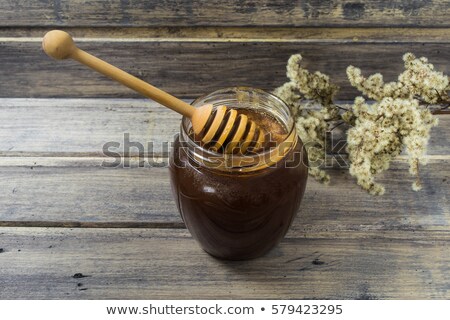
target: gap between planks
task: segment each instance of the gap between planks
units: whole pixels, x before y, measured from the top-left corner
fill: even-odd
[[[434,241],[450,241],[450,230],[441,227],[437,227],[429,230],[401,229],[382,229],[378,226],[367,225],[362,228],[357,230],[338,227],[334,228],[332,227],[325,230],[320,229],[320,226],[312,225],[302,225],[302,229],[298,231],[298,227],[292,226],[284,238],[286,242],[290,239],[349,239],[384,239],[425,242]],[[34,230],[50,229],[55,230],[92,229],[115,230],[127,230],[142,229],[143,231],[158,230],[172,230],[176,232],[187,229],[184,223],[180,222],[137,222],[133,221],[113,222],[93,222],[71,221],[0,221],[0,228],[5,228],[14,229],[18,231],[23,229],[30,228]],[[191,237],[190,233],[180,237]]]
[[[0,167],[100,167],[110,168],[110,166],[101,164],[105,161],[108,163],[112,160],[105,156],[93,156],[89,155],[83,156],[75,155],[68,153],[62,156],[59,154],[53,156],[45,152],[41,153],[37,152],[31,153],[13,154],[7,153],[3,156],[0,152]],[[126,168],[133,168],[144,167],[149,168],[153,167],[158,168],[167,166],[169,160],[169,156],[155,155],[144,155],[143,159],[139,159],[139,155],[122,156],[122,164],[124,159],[128,160],[129,164]],[[450,155],[429,155],[425,157],[429,163],[437,163],[450,161]],[[398,155],[393,161],[393,163],[407,163],[408,159],[408,155]],[[347,160],[347,154],[328,154],[329,158],[339,157],[339,160]],[[333,162],[334,164],[338,165],[337,163]]]
[[[15,227],[22,228],[26,227],[41,228],[88,228],[111,229],[123,228],[124,229],[186,229],[185,223],[181,222],[146,222],[144,221],[140,222],[132,221],[110,222],[96,222],[88,221],[90,222],[78,221],[0,221],[0,227]]]

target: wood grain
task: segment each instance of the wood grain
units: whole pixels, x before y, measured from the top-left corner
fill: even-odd
[[[139,142],[146,147],[144,151],[157,157],[166,156],[169,145],[179,131],[180,119],[179,115],[149,100],[141,99],[0,99],[0,156],[55,157],[63,157],[94,158],[89,160],[82,159],[84,164],[100,165],[103,160],[102,149],[103,145],[110,141],[116,141],[122,145],[118,148],[111,148],[111,150],[123,153],[124,133],[129,133],[129,141]],[[450,147],[448,143],[450,139],[450,115],[439,115],[440,125],[432,129],[428,153],[433,156],[450,155]],[[335,129],[335,151],[343,154],[344,150],[338,142],[343,136]],[[138,156],[137,148],[131,148],[128,153],[133,156]],[[38,165],[45,165],[49,160],[37,159]],[[5,159],[0,158],[0,165],[8,165]],[[32,166],[34,162],[27,161],[21,164]],[[154,142],[151,149],[147,143]],[[16,162],[9,165],[22,165]],[[343,101],[343,107],[349,107]]]
[[[304,57],[304,65],[312,71],[317,70],[330,74],[333,81],[341,87],[338,99],[352,99],[359,93],[350,86],[345,74],[346,67],[351,64],[362,67],[364,74],[381,72],[387,81],[394,80],[403,69],[402,56],[407,50],[428,57],[438,70],[449,73],[450,43],[422,43],[418,42],[398,43],[394,42],[374,43],[339,41],[312,42],[304,41],[282,43],[276,42],[228,42],[156,41],[149,39],[130,41],[112,41],[93,39],[79,44],[81,48],[125,70],[138,77],[179,97],[195,97],[227,86],[251,86],[271,90],[287,81],[285,74],[286,63],[290,55],[301,52]],[[9,67],[0,69],[0,97],[139,97],[136,93],[72,61],[53,61],[42,52],[40,39],[13,41],[4,38],[0,43],[0,61]]]
[[[4,192],[0,194],[0,219],[2,225],[110,227],[140,226],[183,227],[171,196],[167,168],[167,153],[161,147],[164,141],[172,141],[174,134],[178,131],[179,119],[166,109],[146,100],[74,99],[2,99],[0,117],[0,175]],[[421,170],[424,181],[425,190],[417,194],[409,190],[407,167],[402,156],[380,180],[388,185],[388,193],[368,209],[366,204],[375,200],[360,189],[345,170],[330,170],[332,177],[332,185],[326,188],[310,180],[303,207],[292,229],[299,233],[366,229],[371,230],[410,229],[441,230],[450,224],[448,199],[445,191],[450,183],[448,165],[450,152],[448,144],[450,116],[440,115],[440,125],[433,129],[429,152],[431,164]],[[134,149],[121,161],[129,161],[130,168],[126,169],[108,167],[112,160],[101,155],[102,145],[109,140],[123,142],[123,132],[130,132],[130,140],[145,144],[150,137],[154,143],[154,156],[145,155],[141,160]],[[351,207],[343,194],[353,194]],[[329,157],[344,160],[338,153]],[[328,203],[336,204],[331,210]],[[100,167],[105,160],[107,167]]]
[[[163,143],[172,142],[175,135],[179,130],[181,116],[150,100],[138,99],[123,99],[118,100],[104,99],[0,99],[0,151],[3,155],[10,154],[20,155],[29,154],[57,156],[62,155],[83,156],[102,156],[102,146],[109,141],[118,141],[122,146],[116,150],[123,153],[125,134],[129,132],[129,140],[140,142],[146,147],[145,151],[149,153],[148,142],[153,142],[153,152],[160,157],[163,151]],[[137,148],[130,148],[129,153],[137,155]]]
[[[7,0],[0,3],[0,98],[0,123],[0,299],[316,299],[450,299],[450,168],[450,115],[440,115],[440,125],[433,130],[429,148],[430,164],[421,169],[424,189],[417,193],[411,191],[405,155],[400,156],[378,180],[388,186],[385,196],[373,197],[361,190],[347,172],[334,163],[330,169],[331,185],[326,187],[310,179],[300,211],[283,242],[265,257],[251,261],[231,262],[215,260],[201,250],[184,227],[171,195],[167,164],[167,145],[178,131],[180,117],[150,101],[139,99],[77,99],[82,98],[137,98],[136,94],[73,62],[52,62],[41,50],[41,36],[50,29],[63,28],[75,35],[80,47],[179,97],[192,98],[226,86],[246,85],[271,90],[285,82],[285,64],[291,53],[303,53],[306,68],[327,72],[342,89],[338,99],[351,100],[358,94],[346,81],[345,68],[350,64],[362,67],[365,74],[381,72],[389,82],[402,70],[401,56],[408,51],[427,56],[437,69],[449,73],[450,45],[450,2],[446,0],[409,1],[405,0],[360,2],[303,0],[295,1],[216,1],[183,0],[143,1],[60,0],[50,1]],[[130,168],[101,166],[106,159],[101,148],[108,141],[119,141],[122,146],[116,150],[130,163]],[[130,141],[153,142],[151,158],[140,159],[135,149],[123,150],[124,133],[130,133]],[[345,154],[336,147],[328,157],[345,161]],[[60,97],[65,99],[26,99],[33,97]]]
[[[365,27],[344,27],[340,28],[314,27],[304,27],[300,28],[284,27],[220,27],[216,26],[204,27],[171,27],[63,27],[65,31],[70,33],[78,42],[95,41],[92,39],[115,41],[157,41],[206,42],[210,41],[215,42],[268,42],[347,42],[356,43],[360,42],[371,43],[387,42],[406,43],[416,42],[423,43],[450,43],[449,28],[440,28],[435,26],[430,28],[399,28],[385,27],[381,28]],[[26,27],[0,28],[0,39],[11,41],[28,41],[32,40],[39,41],[47,31],[54,30],[55,26],[47,27]]]
[[[135,229],[79,229],[57,228],[0,228],[0,246],[4,249],[0,256],[0,299],[208,299],[212,297],[219,299],[327,299],[450,299],[450,248],[447,234],[444,238],[431,241],[382,239],[367,235],[357,239],[348,239],[341,237],[326,239],[288,237],[264,258],[241,262],[229,262],[217,260],[209,256],[200,249],[185,230]],[[76,279],[73,277],[78,272],[86,277]]]
[[[270,26],[425,26],[449,26],[449,1],[442,0],[410,1],[406,0],[358,2],[350,2],[341,0],[321,1],[312,0],[278,1],[260,0],[256,1],[236,0],[228,1],[172,0],[156,1],[106,1],[96,0],[87,2],[82,0],[30,1],[25,0],[9,0],[0,2],[0,11],[3,15],[0,26],[84,26],[88,27],[109,26]]]
[[[0,226],[56,226],[79,227],[148,227],[152,226],[167,227],[184,227],[171,194],[168,168],[115,168],[87,167],[82,166],[66,167],[53,166],[41,167],[37,163],[29,167],[0,167],[0,177],[3,191],[0,195]],[[448,231],[450,224],[450,205],[447,191],[450,184],[450,170],[447,160],[432,161],[421,170],[424,189],[417,193],[411,191],[406,162],[394,162],[390,170],[380,176],[380,182],[385,183],[388,189],[384,196],[375,198],[360,189],[349,175],[347,170],[329,170],[332,179],[331,186],[323,186],[310,178],[301,208],[290,231],[297,236],[326,232],[393,230]]]

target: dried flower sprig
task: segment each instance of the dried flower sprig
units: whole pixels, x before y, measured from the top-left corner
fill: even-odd
[[[351,127],[347,132],[347,147],[350,163],[349,173],[357,179],[357,183],[371,194],[380,195],[384,193],[384,186],[375,181],[375,175],[389,168],[389,163],[405,149],[409,157],[410,173],[416,177],[411,187],[416,191],[421,189],[419,174],[419,165],[426,163],[425,154],[431,128],[437,125],[437,120],[426,107],[431,104],[440,104],[447,108],[450,104],[448,93],[450,89],[449,78],[441,72],[435,71],[433,65],[424,57],[418,59],[410,52],[403,56],[405,71],[399,75],[397,82],[384,83],[382,75],[378,73],[365,78],[359,68],[351,66],[347,67],[347,75],[351,84],[369,98],[376,102],[368,105],[363,97],[356,97],[351,109],[344,110],[332,101],[339,88],[332,84],[328,76],[320,72],[311,73],[301,66],[302,55],[294,55],[288,60],[287,75],[290,80],[273,92],[284,100],[293,110],[299,135],[307,148],[310,163],[316,164],[324,160],[326,147],[326,132],[335,127],[334,122],[346,123]],[[329,183],[329,175],[317,165],[310,167],[310,174],[322,182]],[[305,99],[317,103],[322,107],[318,110],[309,110],[304,103]]]
[[[411,53],[406,53],[403,57],[405,71],[400,74],[397,82],[384,83],[382,74],[377,73],[366,78],[361,75],[361,70],[352,66],[347,67],[347,75],[351,84],[369,98],[379,101],[386,97],[406,99],[416,99],[429,104],[449,103],[450,101],[447,91],[450,90],[449,83],[449,78],[441,72],[435,71],[433,65],[429,63],[427,58],[423,57],[418,59]]]
[[[384,187],[374,181],[374,175],[388,169],[391,160],[395,158],[405,146],[409,155],[410,173],[417,177],[412,188],[417,191],[421,188],[418,169],[418,164],[425,164],[424,156],[429,137],[429,130],[438,123],[429,110],[420,107],[418,101],[405,99],[387,97],[372,105],[367,105],[362,97],[356,97],[352,110],[356,119],[354,126],[347,131],[347,150],[349,154],[350,166],[349,173],[356,178],[359,185],[370,193],[376,195],[384,193]]]
[[[333,99],[338,90],[338,86],[332,85],[328,76],[320,72],[311,73],[301,66],[302,57],[299,53],[290,57],[287,66],[287,77],[291,80],[275,90],[273,94],[277,95],[287,103],[291,108],[296,119],[296,126],[298,134],[307,148],[310,167],[309,173],[320,182],[328,183],[330,179],[329,175],[323,170],[319,168],[319,162],[325,158],[326,142],[326,134],[329,122],[339,116],[339,109],[333,103]],[[304,98],[318,103],[323,107],[319,110],[307,110],[306,105],[301,103]]]

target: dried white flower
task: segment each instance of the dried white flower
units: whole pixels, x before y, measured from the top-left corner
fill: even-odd
[[[299,92],[307,99],[314,100],[325,106],[332,104],[333,98],[338,90],[338,87],[330,83],[330,80],[328,76],[318,71],[311,73],[301,66],[302,57],[299,53],[289,58],[287,66],[287,76],[290,80],[290,85],[283,89],[279,88],[275,90],[283,100],[292,100],[289,96],[289,90],[294,88]]]
[[[328,129],[328,123],[338,116],[338,108],[332,105],[333,97],[339,88],[331,84],[328,76],[319,72],[311,73],[300,65],[302,58],[301,54],[290,56],[287,66],[287,77],[291,80],[273,91],[278,96],[286,102],[291,108],[297,119],[296,125],[297,131],[304,144],[307,151],[310,167],[309,173],[317,180],[324,183],[328,183],[330,179],[329,175],[324,171],[318,168],[325,158],[326,132]],[[304,105],[300,104],[302,97],[316,101],[324,107],[319,111],[305,110]]]
[[[409,172],[416,178],[411,187],[416,191],[422,188],[419,176],[419,165],[426,163],[425,155],[431,128],[437,125],[437,121],[427,108],[428,104],[450,104],[448,93],[450,89],[449,78],[441,72],[436,71],[426,58],[416,58],[412,53],[406,53],[403,57],[405,69],[399,76],[396,82],[384,83],[382,74],[377,73],[365,78],[360,69],[352,66],[347,67],[347,75],[351,84],[369,98],[376,102],[368,105],[363,97],[356,97],[350,110],[340,113],[341,108],[333,103],[333,98],[339,88],[331,83],[329,77],[321,72],[311,73],[300,65],[303,57],[299,54],[291,56],[287,65],[287,77],[291,80],[273,91],[291,107],[297,120],[296,126],[299,135],[306,147],[311,166],[309,173],[321,182],[329,183],[329,175],[318,167],[325,160],[326,140],[326,132],[335,127],[335,121],[345,122],[351,126],[347,133],[347,149],[351,163],[349,173],[356,178],[359,185],[373,195],[379,195],[385,193],[385,187],[375,181],[375,175],[389,168],[390,161],[405,150],[409,157]],[[314,101],[323,107],[317,111],[306,110],[301,102],[303,98]]]
[[[449,83],[449,78],[441,72],[435,71],[433,65],[429,63],[427,59],[423,57],[418,59],[411,53],[406,53],[403,57],[405,69],[398,77],[398,81],[385,84],[382,75],[378,73],[365,78],[362,74],[360,69],[353,66],[347,67],[347,75],[351,84],[369,98],[379,101],[386,97],[408,99],[413,99],[418,98],[422,101],[431,104],[433,103],[450,102],[447,92],[450,88]]]
[[[390,161],[400,154],[404,146],[409,156],[410,173],[417,178],[412,188],[416,190],[420,184],[419,175],[419,164],[425,164],[424,158],[431,128],[437,124],[430,111],[421,107],[416,99],[411,100],[387,97],[371,106],[370,112],[368,106],[361,102],[361,97],[355,100],[354,110],[356,117],[355,126],[347,131],[347,149],[351,163],[349,173],[357,178],[357,183],[372,194],[381,194],[384,189],[374,181],[374,175],[388,169]]]

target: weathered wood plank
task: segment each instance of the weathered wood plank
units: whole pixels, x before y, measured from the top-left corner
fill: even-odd
[[[149,100],[135,99],[0,99],[0,156],[23,156],[34,157],[39,156],[62,157],[66,156],[79,157],[102,157],[102,146],[109,141],[116,141],[122,144],[116,151],[123,152],[124,133],[129,133],[129,141],[137,141],[145,146],[145,152],[151,152],[147,142],[153,142],[153,153],[157,156],[161,156],[166,142],[173,142],[175,133],[179,132],[180,116],[173,112]],[[430,155],[450,155],[450,129],[450,115],[439,115],[440,125],[432,130],[428,153]],[[94,159],[94,165],[99,165],[105,159]],[[137,149],[132,148],[129,153],[137,156]],[[0,165],[6,165],[5,159],[0,159]],[[336,129],[335,141],[339,140],[339,135]],[[49,162],[38,161],[40,166]],[[27,160],[26,165],[34,165]]]
[[[137,157],[129,158],[132,169],[99,168],[106,158],[101,156],[101,146],[106,140],[123,140],[123,132],[130,132],[131,140],[145,142],[148,137],[153,137],[156,146],[162,141],[171,140],[178,127],[179,119],[166,110],[144,100],[115,100],[93,99],[53,100],[2,99],[0,117],[0,144],[2,152],[0,159],[1,189],[5,191],[0,195],[1,210],[0,217],[3,225],[30,225],[101,226],[183,226],[171,198],[167,168],[157,168],[165,165],[168,161],[157,151],[158,158],[143,159],[156,161],[153,168],[135,168],[140,163]],[[367,195],[357,187],[345,171],[331,170],[333,179],[331,187],[323,187],[313,181],[309,182],[302,213],[293,228],[297,232],[317,232],[327,230],[344,230],[413,229],[436,230],[449,225],[449,206],[446,193],[440,190],[448,190],[448,129],[449,115],[440,115],[441,123],[432,133],[432,141],[430,146],[431,164],[423,169],[425,190],[417,194],[410,191],[406,166],[401,159],[385,175],[384,181],[388,186],[388,194],[378,199]],[[350,200],[342,198],[343,194],[352,194],[355,198]],[[377,204],[367,209],[368,201]],[[336,207],[330,208],[330,203],[336,203]]]
[[[9,0],[0,2],[0,11],[2,15],[0,26],[84,26],[92,27],[103,26],[209,26],[213,25],[226,26],[413,26],[449,26],[449,2],[445,0],[412,1],[398,0],[390,1],[350,2],[341,0],[323,1],[308,0],[294,1],[244,1],[236,0],[228,1],[172,0],[156,1],[100,1],[67,0],[45,1]]]
[[[2,214],[0,220],[49,221],[121,222],[167,222],[180,224],[181,220],[170,192],[168,172],[166,168],[136,169],[111,169],[94,167],[82,168],[64,168],[52,167],[42,168],[33,166],[20,168],[0,168],[2,173],[0,201]]]
[[[97,27],[93,28],[85,27],[64,27],[63,29],[71,34],[77,42],[90,41],[94,39],[114,41],[139,41],[148,40],[192,42],[198,41],[229,42],[233,41],[244,42],[328,42],[333,41],[357,43],[362,42],[368,43],[387,42],[395,42],[446,43],[450,42],[449,28],[386,28],[355,27],[349,28],[311,28],[305,27],[301,28],[279,27],[216,27]],[[24,38],[40,38],[47,32],[56,27],[15,27],[13,28],[0,28],[0,38],[9,39],[9,41],[24,41]]]
[[[170,191],[168,168],[144,168],[122,169],[77,166],[73,167],[40,167],[35,165],[30,167],[0,167],[1,192],[0,197],[0,225],[7,226],[46,226],[119,227],[140,226],[183,227]],[[310,179],[300,211],[292,226],[291,233],[297,236],[328,232],[393,230],[430,231],[446,231],[450,225],[450,206],[448,195],[450,180],[450,171],[447,160],[433,161],[421,170],[424,189],[417,193],[411,190],[406,163],[396,162],[379,180],[387,185],[387,193],[381,197],[370,196],[356,185],[346,170],[329,170],[332,179],[331,186],[324,186]]]
[[[4,228],[0,228],[0,247],[4,250],[0,255],[0,299],[150,299],[208,299],[212,297],[219,299],[239,298],[270,299],[450,299],[450,243],[447,236],[443,239],[415,240],[413,235],[408,241],[366,237],[355,240],[341,239],[287,238],[276,248],[263,258],[241,262],[229,262],[217,260],[203,253],[185,230],[131,229]],[[81,272],[85,277],[76,279],[72,276]]]
[[[4,155],[24,152],[41,154],[45,153],[57,155],[102,155],[102,146],[109,141],[116,141],[122,144],[117,150],[122,152],[126,133],[129,133],[129,140],[140,142],[146,147],[145,151],[149,153],[148,142],[154,142],[154,152],[160,156],[163,149],[163,142],[173,142],[175,134],[179,132],[179,128],[181,116],[150,100],[125,99],[121,100],[89,99],[70,99],[66,100],[56,99],[17,99],[0,99],[0,152]],[[129,152],[136,154],[138,149],[132,148]]]
[[[353,99],[358,92],[349,85],[345,72],[346,67],[351,64],[362,67],[366,74],[377,72],[383,73],[387,80],[393,80],[403,69],[401,57],[407,51],[426,56],[439,70],[448,73],[450,56],[449,43],[422,43],[418,42],[404,43],[387,42],[383,43],[370,43],[345,41],[303,42],[241,42],[157,41],[151,40],[137,41],[111,41],[93,39],[79,44],[82,48],[177,96],[184,97],[194,97],[223,87],[240,85],[251,86],[272,90],[286,81],[285,70],[286,62],[290,55],[301,52],[305,58],[305,66],[312,70],[318,70],[328,73],[341,88],[338,99]],[[72,61],[55,62],[42,52],[40,39],[29,41],[12,41],[4,39],[0,43],[0,61],[9,68],[0,68],[0,97],[138,97],[134,92]]]

